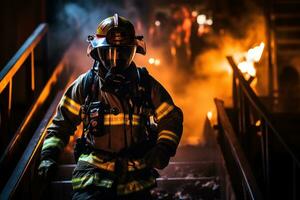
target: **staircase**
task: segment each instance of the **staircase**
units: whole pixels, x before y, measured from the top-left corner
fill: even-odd
[[[300,1],[296,0],[273,0],[273,6],[271,14],[272,25],[274,32],[275,44],[277,52],[277,61],[279,68],[278,67],[279,72],[284,66],[291,64],[290,61],[294,58],[300,56]]]
[[[154,199],[221,199],[224,190],[223,186],[226,185],[224,175],[226,170],[223,162],[221,154],[216,145],[216,141],[213,141],[214,145],[198,146],[184,146],[179,148],[176,155],[165,169],[159,171],[160,177],[157,179],[158,187],[151,191]],[[50,186],[50,190],[44,194],[43,199],[71,199],[72,193],[71,176],[75,166],[72,162],[72,153],[65,151],[60,162],[62,163],[58,168],[57,172]]]

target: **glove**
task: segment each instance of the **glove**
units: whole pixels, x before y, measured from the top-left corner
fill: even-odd
[[[42,160],[38,168],[38,175],[43,181],[50,182],[50,181],[54,174],[54,172],[56,168],[56,162],[50,159],[46,159],[48,160]]]
[[[144,158],[147,165],[154,168],[161,169],[165,168],[169,163],[170,158],[170,154],[166,145],[159,143],[158,143],[148,152],[146,154]]]

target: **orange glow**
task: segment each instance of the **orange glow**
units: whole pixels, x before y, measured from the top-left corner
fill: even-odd
[[[157,26],[157,27],[161,25],[161,22],[157,20],[155,22],[155,26]]]
[[[207,112],[207,117],[210,121],[211,120],[213,115],[212,111],[208,111],[210,112]]]
[[[261,124],[261,120],[257,120],[255,124],[255,126],[259,127]]]
[[[206,24],[206,19],[207,21],[206,16],[207,15],[201,14],[200,15],[199,14],[197,18],[197,22],[199,25],[203,25]]]
[[[159,66],[161,63],[160,59],[150,58],[148,61],[149,64],[152,65]]]
[[[261,58],[264,48],[265,45],[262,41],[260,45],[253,48],[249,49],[246,56],[246,60],[248,61],[255,62],[259,62],[259,61]]]
[[[198,13],[197,11],[192,11],[191,15],[194,17],[197,17]]]
[[[152,64],[150,65],[154,64],[155,60],[154,58],[151,58],[148,60],[149,64]]]
[[[154,63],[156,66],[160,65],[160,60],[158,59],[156,59]]]
[[[250,76],[255,77],[256,75],[256,68],[255,70],[254,64],[253,62],[243,61],[244,62],[240,62],[238,65],[238,67],[242,73],[250,75]]]
[[[32,106],[30,111],[27,117],[23,123],[20,128],[20,132],[24,131],[23,130],[27,125],[30,121],[33,115],[39,106],[46,100],[50,93],[52,86],[57,82],[59,74],[61,74],[62,71],[65,65],[64,60],[62,60],[58,65],[50,78],[47,83],[37,100],[33,106]]]
[[[254,62],[255,63],[259,62],[263,52],[265,44],[262,41],[261,44],[258,46],[253,47],[255,48],[250,48],[247,53],[245,57],[246,60],[241,62],[238,64],[238,68],[240,69],[243,74],[245,74],[245,77],[250,76],[255,77],[256,75],[256,70],[254,66]]]

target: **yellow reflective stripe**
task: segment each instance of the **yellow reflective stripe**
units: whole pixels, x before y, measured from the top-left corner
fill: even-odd
[[[124,118],[124,113],[121,113],[117,115],[109,114],[104,115],[104,125],[124,125],[122,124],[130,125],[130,121],[128,113],[127,115],[126,113]],[[132,125],[134,126],[139,125],[139,123],[140,117],[137,115],[133,115],[132,118]]]
[[[100,158],[96,156],[92,155],[94,154],[84,155],[84,154],[79,157],[79,161],[81,161],[88,162],[88,163],[97,167],[104,170],[109,171],[114,171],[115,167],[115,162],[110,161],[106,162],[105,162]]]
[[[63,149],[64,145],[63,141],[59,138],[55,136],[52,136],[52,137],[45,139],[44,143],[43,144],[42,150],[53,147],[56,147],[60,149]]]
[[[66,96],[64,96],[64,100],[65,98],[66,102],[70,103],[68,104],[70,105],[76,109],[76,110],[80,110],[81,107],[80,104],[76,103],[75,101],[70,98]]]
[[[73,190],[80,189],[82,189],[90,185],[100,186],[102,187],[111,188],[112,184],[113,184],[113,180],[105,179],[100,180],[99,176],[96,174],[92,175],[90,175],[77,178],[73,178],[72,181]]]
[[[77,103],[73,100],[66,96],[64,96],[61,101],[61,106],[65,107],[68,110],[75,115],[79,115],[80,109],[80,104]]]
[[[111,171],[113,172],[115,168],[115,162],[113,161],[108,161],[104,162],[102,159],[97,156],[91,154],[87,155],[84,154],[79,157],[79,161],[83,161],[95,166],[99,168],[107,171]],[[146,168],[146,163],[141,160],[131,160],[129,161],[128,162],[128,171],[134,171]]]
[[[119,184],[117,187],[117,192],[119,195],[123,195],[128,194],[134,192],[140,191],[153,186],[157,183],[156,182],[155,178],[152,178],[152,177],[148,180],[137,180],[129,182],[125,184]]]
[[[179,138],[177,134],[171,131],[167,130],[162,130],[159,134],[159,136],[168,135],[172,137],[178,141],[179,141]]]
[[[158,138],[158,140],[163,139],[167,139],[172,141],[177,145],[179,143],[179,139],[178,135],[172,132],[167,130],[164,130],[160,132]]]
[[[72,179],[72,183],[73,189],[80,189],[92,184],[94,181],[94,177],[92,176],[82,176],[84,177]]]
[[[160,120],[161,119],[169,113],[174,109],[174,106],[169,104],[165,102],[163,103],[157,108],[155,112],[157,120]]]

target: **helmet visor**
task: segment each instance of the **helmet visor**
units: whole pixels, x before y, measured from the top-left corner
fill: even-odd
[[[97,51],[100,59],[103,65],[109,70],[112,68],[117,67],[121,69],[126,69],[131,63],[133,59],[136,52],[136,46],[134,45],[130,46],[104,46],[97,48]]]

